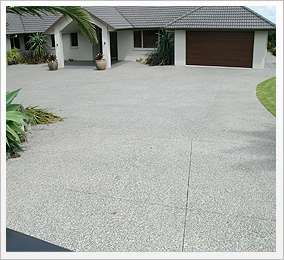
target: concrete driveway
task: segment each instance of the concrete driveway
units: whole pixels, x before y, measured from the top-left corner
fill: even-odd
[[[275,137],[276,128],[275,117],[268,112],[258,100],[255,94],[257,84],[275,75],[275,57],[268,55],[269,66],[264,70],[178,66],[150,67],[134,62],[119,63],[111,69],[100,71],[90,68],[80,69],[72,68],[49,71],[46,64],[7,66],[7,91],[23,88],[14,102],[22,102],[23,106],[34,105],[48,109],[58,115],[66,118],[64,122],[34,127],[28,134],[28,142],[23,145],[25,152],[18,158],[7,160],[7,227],[74,251],[97,252],[107,251],[124,252],[138,251],[143,252],[161,251],[182,252],[259,252],[276,250]]]

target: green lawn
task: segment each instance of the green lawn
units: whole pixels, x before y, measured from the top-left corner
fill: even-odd
[[[257,85],[256,94],[261,103],[263,104],[265,108],[275,116],[276,116],[276,77],[274,77],[264,81]]]

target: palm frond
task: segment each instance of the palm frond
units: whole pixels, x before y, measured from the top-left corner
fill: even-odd
[[[97,44],[98,42],[96,32],[96,28],[92,18],[82,7],[78,6],[22,6],[6,6],[6,13],[12,13],[17,14],[21,16],[29,15],[33,16],[37,16],[41,18],[43,14],[47,15],[51,13],[55,15],[62,14],[66,17],[70,18],[76,22],[81,32],[87,36],[92,44]]]
[[[64,118],[62,118],[53,114],[45,109],[38,108],[37,106],[28,106],[24,111],[25,114],[30,117],[30,121],[31,125],[45,124],[49,124],[54,123],[58,121],[64,121]]]

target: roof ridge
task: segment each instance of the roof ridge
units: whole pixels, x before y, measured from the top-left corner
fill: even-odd
[[[193,10],[192,10],[177,18],[169,23],[165,25],[165,29],[166,28],[172,24],[183,18],[189,14],[194,12],[203,7],[204,6],[198,6],[198,7]]]
[[[104,21],[104,20],[100,18],[96,15],[95,15],[84,8],[82,7],[90,16],[101,22],[112,29],[116,30],[115,29],[115,28],[108,23]]]
[[[125,18],[121,12],[116,8],[121,6],[113,6],[116,11],[132,26],[132,28],[134,28],[133,24],[126,18]]]
[[[275,24],[269,20],[258,13],[245,6],[240,6],[244,9],[245,9],[250,12],[267,22],[271,25],[274,26],[276,26],[276,24]]]

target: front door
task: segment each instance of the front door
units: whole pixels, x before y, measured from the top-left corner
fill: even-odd
[[[110,32],[110,40],[111,50],[110,48],[111,54],[111,59],[118,59],[117,44],[117,32]]]

